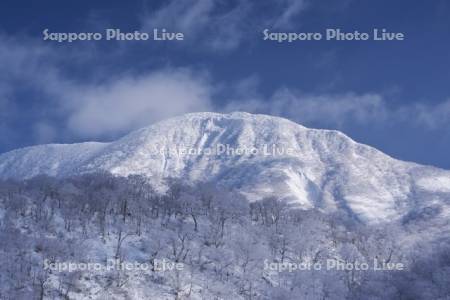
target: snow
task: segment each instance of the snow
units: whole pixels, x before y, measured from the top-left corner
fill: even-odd
[[[0,178],[25,179],[41,174],[61,177],[96,171],[107,171],[120,176],[135,174],[148,176],[157,190],[164,190],[164,178],[179,178],[191,183],[202,182],[213,182],[232,190],[237,190],[254,201],[273,196],[288,200],[305,209],[314,207],[329,211],[343,208],[363,221],[374,222],[399,218],[408,213],[416,204],[413,191],[416,186],[425,192],[450,193],[450,172],[394,159],[371,147],[357,143],[339,131],[310,129],[283,118],[239,112],[229,114],[205,113],[189,114],[160,122],[133,132],[113,143],[89,143],[66,145],[44,145],[21,149],[0,155]],[[205,149],[216,149],[220,145],[228,145],[234,149],[257,149],[256,154],[229,155],[222,153],[205,154]],[[265,146],[274,146],[287,152],[266,155],[263,150]],[[181,149],[197,149],[196,154],[175,152]]]
[[[440,177],[427,177],[419,179],[417,183],[419,187],[425,190],[433,192],[450,193],[450,177],[438,176]]]

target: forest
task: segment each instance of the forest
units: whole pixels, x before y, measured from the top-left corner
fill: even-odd
[[[274,197],[249,202],[243,195],[209,184],[186,185],[178,180],[167,180],[167,191],[154,191],[147,178],[139,176],[117,177],[104,172],[62,179],[41,176],[25,181],[0,181],[0,299],[266,299],[448,299],[450,292],[450,245],[447,237],[431,241],[420,238],[426,231],[424,224],[432,211],[387,224],[364,224],[343,212],[325,213],[317,209],[302,210]],[[98,263],[103,264],[112,259],[122,262],[143,263],[153,266],[145,270],[58,270],[46,268],[48,262]],[[370,268],[316,269],[297,266],[320,264],[325,267],[329,260],[350,266],[367,264]],[[371,267],[374,261],[405,266],[402,270],[375,269]],[[181,264],[185,267],[162,271],[154,266],[161,261]]]

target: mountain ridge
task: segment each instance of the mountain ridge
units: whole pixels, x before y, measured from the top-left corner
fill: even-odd
[[[417,200],[418,195],[440,199],[434,201],[443,207],[442,214],[448,215],[446,200],[450,191],[450,172],[433,167],[397,160],[372,147],[358,143],[339,131],[332,130],[310,129],[283,118],[239,112],[229,114],[211,113],[192,113],[162,121],[135,131],[111,143],[50,144],[19,149],[0,155],[0,178],[26,179],[41,174],[60,177],[103,171],[107,171],[119,176],[140,175],[148,177],[156,187],[163,189],[165,178],[177,178],[190,183],[211,182],[242,193],[252,201],[274,196],[298,205],[304,209],[315,208],[331,212],[344,209],[363,221],[374,222],[401,218],[416,210],[432,204]],[[251,149],[243,154],[217,152],[220,145],[234,149]],[[265,155],[264,150],[269,147],[285,150],[271,155]]]

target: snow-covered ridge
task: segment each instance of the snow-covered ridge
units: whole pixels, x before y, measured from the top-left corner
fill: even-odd
[[[194,113],[166,120],[136,131],[112,143],[87,143],[67,145],[43,145],[16,150],[0,155],[0,178],[25,179],[44,173],[53,176],[67,176],[103,170],[124,176],[135,174],[148,176],[157,187],[162,187],[164,177],[180,178],[189,182],[213,182],[241,192],[256,201],[268,196],[277,196],[307,208],[315,207],[328,211],[344,210],[363,220],[378,221],[401,217],[422,207],[440,204],[449,197],[450,172],[434,168],[396,160],[371,147],[357,143],[338,131],[309,129],[283,118],[238,112],[229,114],[209,113]],[[207,153],[206,149],[216,149],[222,145],[227,145],[233,149],[255,149],[259,151],[239,155],[230,155],[226,153]],[[265,146],[283,150],[270,155],[264,152]],[[434,198],[433,202],[418,201],[419,197]],[[190,149],[197,149],[191,153],[182,152]],[[446,208],[440,212],[446,214]]]

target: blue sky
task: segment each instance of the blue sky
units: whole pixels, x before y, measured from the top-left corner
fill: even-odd
[[[114,139],[132,130],[170,116],[195,111],[215,111],[224,112],[242,110],[283,116],[310,127],[338,129],[360,142],[371,145],[399,159],[450,168],[450,18],[450,3],[446,1],[314,1],[310,0],[256,1],[193,0],[149,1],[43,1],[35,2],[6,0],[0,4],[0,152],[35,144],[55,142],[60,143]],[[102,32],[107,28],[118,28],[125,32],[134,30],[147,31],[157,28],[183,32],[186,40],[175,42],[133,41],[98,41],[63,43],[43,40],[42,31],[47,28],[52,32]],[[371,32],[375,27],[405,33],[405,41],[306,41],[280,44],[273,41],[264,41],[262,31],[266,28],[278,32],[322,32],[327,28],[339,28],[347,32]]]

